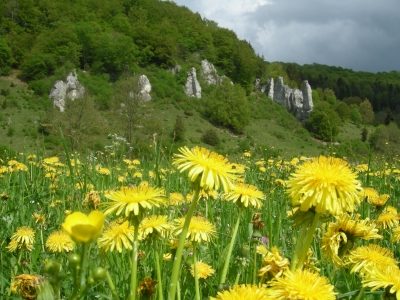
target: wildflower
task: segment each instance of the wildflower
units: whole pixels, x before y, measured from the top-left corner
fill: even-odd
[[[391,207],[387,207],[378,217],[378,220],[377,218],[376,222],[379,228],[384,230],[388,228],[393,228],[398,226],[399,224],[399,218],[395,209],[391,211]]]
[[[396,243],[400,242],[400,227],[397,227],[394,229],[393,230],[391,238],[392,243]]]
[[[11,291],[14,293],[18,293],[23,299],[27,299],[32,300],[37,298],[39,290],[40,284],[44,281],[44,277],[38,275],[22,274],[21,275],[15,276],[15,280],[11,285]]]
[[[49,251],[54,252],[60,252],[60,253],[64,251],[69,252],[73,250],[75,246],[74,242],[71,238],[66,232],[62,230],[63,231],[57,231],[50,234],[46,242],[46,247]]]
[[[216,236],[216,229],[214,225],[204,218],[197,216],[193,216],[191,219],[186,237],[192,241],[199,243],[202,241],[209,242],[211,238]],[[185,218],[175,219],[176,224],[175,235],[179,235],[181,233],[183,226],[185,222]]]
[[[44,225],[44,224],[46,220],[45,215],[38,214],[34,213],[33,216],[34,220],[35,218],[35,223],[39,225]]]
[[[392,265],[388,265],[383,267],[377,268],[372,268],[366,272],[363,282],[362,280],[363,287],[370,287],[372,292],[378,289],[382,288],[386,288],[386,295],[385,299],[398,299],[400,295],[400,271],[398,267]]]
[[[163,254],[163,260],[166,261],[170,261],[172,258],[172,254],[170,253],[165,253],[167,254]]]
[[[108,206],[108,208],[105,212],[105,216],[116,211],[117,216],[121,214],[121,212],[125,210],[125,215],[128,217],[132,212],[136,217],[140,213],[145,209],[149,209],[154,206],[158,207],[162,205],[166,204],[166,200],[164,190],[160,188],[155,188],[148,186],[136,186],[132,187],[125,187],[117,191],[112,191],[105,194],[105,197],[115,202],[108,202],[104,204]]]
[[[88,216],[80,212],[75,212],[67,216],[62,226],[65,231],[77,242],[82,242],[86,243],[94,240],[102,233],[105,217],[103,213],[99,211],[92,211]]]
[[[372,199],[371,199],[370,203],[374,205],[378,210],[382,208],[387,202],[390,196],[387,194],[383,194],[379,196]]]
[[[133,237],[134,233],[134,226],[129,226],[129,222],[126,221],[119,225],[117,222],[112,222],[104,231],[102,235],[98,240],[98,244],[99,248],[106,252],[110,251],[111,253],[115,248],[121,254],[123,248],[130,250],[132,250]]]
[[[216,188],[217,191],[221,185],[226,193],[229,191],[233,184],[232,183],[236,178],[235,174],[238,173],[237,169],[232,169],[232,166],[225,157],[201,147],[196,147],[189,150],[187,147],[179,148],[180,154],[176,154],[172,164],[178,165],[179,172],[189,171],[188,176],[192,183],[199,179],[199,186],[205,190]]]
[[[140,235],[142,239],[144,239],[151,235],[154,235],[165,236],[168,231],[172,229],[172,225],[168,222],[167,218],[169,217],[165,216],[160,216],[155,215],[148,217],[144,218],[140,224],[139,229],[139,235]]]
[[[346,257],[347,261],[346,264],[352,267],[351,273],[358,272],[360,271],[362,275],[369,270],[379,267],[393,265],[391,266],[395,266],[398,264],[394,258],[394,254],[390,250],[386,249],[374,244],[370,244],[366,246],[362,246],[350,251],[349,255]]]
[[[268,296],[276,300],[286,300],[290,299],[297,300],[332,300],[336,299],[334,289],[334,287],[329,283],[327,278],[306,270],[297,269],[293,274],[291,271],[287,270],[283,277],[277,277],[269,282],[270,287],[268,290]]]
[[[356,204],[360,204],[360,199],[358,194],[361,189],[361,184],[357,177],[356,173],[353,173],[346,162],[340,159],[336,158],[320,156],[309,161],[304,162],[287,181],[288,193],[292,199],[292,206],[300,206],[300,211],[307,211],[314,208],[317,213],[329,213],[333,215],[339,215],[346,211],[353,212]]]
[[[141,295],[143,298],[148,299],[152,299],[152,297],[155,293],[155,287],[158,282],[157,280],[154,280],[150,277],[145,277],[139,284],[138,288],[137,289],[137,293]]]
[[[260,209],[263,203],[259,200],[264,200],[265,198],[264,194],[255,187],[256,186],[239,183],[233,185],[233,187],[231,191],[224,195],[223,199],[235,203],[240,207],[247,207],[249,206],[256,209]]]
[[[134,178],[142,178],[142,176],[143,176],[141,172],[135,172],[133,175]]]
[[[347,254],[349,250],[353,248],[355,240],[359,238],[366,240],[375,239],[382,239],[382,236],[378,234],[378,230],[374,224],[370,223],[368,219],[364,220],[359,220],[359,214],[354,219],[350,216],[344,213],[341,217],[336,217],[336,223],[330,223],[326,232],[322,238],[321,243],[321,250],[325,257],[337,267],[343,267],[344,263],[342,257]]]
[[[101,199],[99,193],[96,191],[93,190],[87,193],[86,192],[85,198],[82,202],[82,207],[84,210],[88,210],[91,208],[95,210],[97,210],[100,204]]]
[[[28,249],[32,247],[34,243],[35,239],[35,232],[32,228],[25,226],[23,226],[18,228],[16,232],[12,235],[11,240],[17,242],[18,244],[18,248],[20,249],[23,247]]]
[[[263,258],[262,264],[262,268],[258,271],[257,275],[263,277],[261,276],[265,276],[269,273],[274,277],[278,277],[282,275],[284,271],[288,270],[289,266],[289,261],[287,258],[283,257],[281,252],[275,245]]]
[[[378,192],[373,188],[369,187],[366,187],[362,192],[363,197],[367,198],[367,200],[370,204],[371,202],[371,201],[379,196]]]
[[[197,262],[197,268],[198,278],[207,279],[207,278],[215,273],[215,270],[209,265],[205,263],[204,264],[201,260]],[[195,276],[194,269],[194,264],[191,265],[191,269],[190,271],[193,277]]]
[[[98,173],[102,175],[110,175],[111,173],[111,171],[107,168],[105,168],[101,167],[97,169]]]
[[[260,287],[256,285],[252,285],[246,284],[248,285],[241,284],[243,285],[235,285],[228,290],[221,291],[217,294],[216,298],[210,297],[211,300],[244,300],[242,299],[251,300],[257,300],[270,299],[267,293],[267,289]]]
[[[181,193],[175,192],[174,193],[170,193],[169,204],[175,206],[180,205],[185,202],[183,195]]]

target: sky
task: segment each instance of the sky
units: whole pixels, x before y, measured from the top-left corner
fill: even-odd
[[[332,66],[338,66],[356,71],[379,72],[400,71],[400,0],[251,0],[172,0],[178,5],[188,7],[191,11],[199,13],[202,17],[217,22],[219,26],[233,30],[239,38],[249,41],[257,53],[264,56],[265,61],[295,62],[301,65],[316,63]]]

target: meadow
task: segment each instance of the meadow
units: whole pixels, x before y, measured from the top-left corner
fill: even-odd
[[[129,158],[119,154],[125,152],[111,147],[106,151],[83,155],[66,151],[62,155],[47,157],[32,153],[18,153],[12,158],[6,150],[1,154],[0,167],[1,228],[0,237],[0,294],[3,299],[141,299],[393,299],[400,293],[400,272],[397,266],[400,234],[398,207],[400,165],[396,158],[368,157],[357,165],[350,165],[338,158],[295,157],[287,159],[270,155],[269,149],[258,149],[257,154],[246,151],[236,162],[203,148],[182,148],[176,152],[160,146],[155,138],[151,147],[154,153],[146,159]],[[301,204],[308,192],[303,189],[310,191],[309,199]]]

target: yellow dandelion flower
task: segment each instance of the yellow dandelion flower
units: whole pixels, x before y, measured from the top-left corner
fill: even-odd
[[[63,229],[77,242],[82,242],[86,243],[94,240],[102,233],[105,217],[103,213],[99,211],[92,211],[88,216],[80,212],[75,212],[67,216],[62,224]]]
[[[397,243],[400,242],[400,227],[397,227],[393,229],[392,233],[391,240],[393,243]]]
[[[126,177],[122,175],[118,175],[118,179],[117,177],[118,181],[119,182],[125,182],[126,181]]]
[[[133,175],[134,178],[142,178],[143,176],[141,172],[135,172]]]
[[[353,248],[355,240],[359,238],[366,240],[375,239],[382,239],[383,237],[379,234],[375,224],[370,223],[368,219],[363,220],[359,220],[359,214],[354,219],[346,213],[341,216],[336,218],[336,223],[330,223],[326,232],[321,240],[321,248],[322,252],[326,258],[339,268],[344,266],[343,256],[347,254],[349,250]]]
[[[143,187],[147,187],[151,184],[147,181],[141,181],[139,184],[139,186]]]
[[[111,173],[111,171],[107,168],[101,167],[97,169],[98,173],[102,175],[110,175]]]
[[[361,164],[357,166],[356,165],[356,170],[359,172],[367,172],[369,168],[370,167],[366,164]]]
[[[177,249],[179,241],[179,239],[178,238],[174,238],[169,240],[168,240],[167,244],[170,248],[172,250]],[[185,242],[184,247],[185,248],[191,248],[192,246],[193,245],[189,242]]]
[[[159,207],[168,203],[165,197],[165,191],[161,188],[155,188],[148,186],[135,186],[133,187],[124,187],[117,191],[111,191],[105,194],[106,197],[114,202],[103,203],[109,208],[104,212],[107,215],[116,212],[117,217],[121,212],[125,210],[125,214],[127,217],[132,213],[137,216],[146,209],[150,209],[154,206]]]
[[[141,164],[139,163],[141,162],[137,159],[133,159],[135,160],[132,160],[132,164],[137,165]]]
[[[304,162],[291,176],[287,182],[287,192],[292,199],[292,206],[300,206],[301,211],[306,211],[315,208],[315,211],[322,214],[329,213],[333,215],[339,215],[346,211],[353,212],[355,208],[355,204],[360,204],[359,192],[362,188],[359,180],[357,180],[357,174],[352,172],[348,164],[344,161],[337,158],[320,156],[309,161]]]
[[[389,293],[385,299],[399,299],[400,295],[400,269],[396,266],[388,265],[383,267],[370,269],[366,272],[363,282],[362,280],[363,287],[370,287],[372,292],[376,290],[381,288],[385,288],[387,293]]]
[[[199,216],[193,216],[190,221],[190,222],[186,238],[197,243],[199,243],[203,241],[208,242],[212,239],[210,238],[216,236],[216,229],[214,225],[204,218]],[[185,222],[185,218],[181,218],[179,219],[175,219],[176,225],[174,234],[179,235],[183,228]]]
[[[377,209],[381,209],[387,202],[390,196],[387,194],[383,194],[379,196],[372,199],[371,199],[370,203],[374,205]]]
[[[224,194],[223,199],[227,201],[231,201],[236,204],[240,207],[251,207],[256,209],[260,209],[263,203],[260,201],[265,199],[265,195],[254,186],[252,185],[238,183],[233,186],[230,192]]]
[[[215,270],[209,265],[205,263],[204,264],[201,260],[197,262],[197,268],[198,278],[201,279],[207,279],[207,278],[215,273]],[[194,270],[194,264],[192,264],[190,272],[194,278],[195,275]]]
[[[91,208],[95,210],[97,210],[100,204],[101,199],[100,196],[99,192],[98,192],[94,190],[89,191],[91,192],[86,193],[85,198],[82,202],[82,206],[85,210],[89,210]]]
[[[297,157],[293,158],[290,162],[290,165],[295,166],[299,163],[299,159]]]
[[[319,274],[305,270],[298,269],[293,273],[289,270],[281,277],[277,277],[269,282],[270,287],[268,290],[268,296],[276,300],[332,300],[336,299],[333,285],[330,284],[327,278],[319,275]]]
[[[74,241],[71,238],[65,231],[57,231],[50,234],[46,242],[46,247],[49,251],[54,252],[64,252],[62,251],[68,252],[72,251],[74,249],[75,245]]]
[[[243,153],[243,157],[251,158],[249,157],[251,157],[251,153],[247,151]]]
[[[268,250],[264,245],[260,245],[256,247],[256,251],[257,253],[262,255],[263,256],[267,255],[269,251]]]
[[[366,187],[362,192],[363,197],[366,198],[369,203],[371,203],[371,201],[379,196],[379,194],[375,189],[370,187]]]
[[[387,209],[381,213],[376,221],[376,223],[380,229],[386,230],[385,229],[397,227],[399,224],[399,218],[396,211],[396,213],[392,213],[394,212],[389,209],[390,210]]]
[[[394,258],[394,254],[390,250],[386,249],[374,244],[370,244],[366,246],[362,246],[350,251],[349,255],[346,258],[346,264],[351,267],[351,273],[358,272],[363,274],[369,270],[374,268],[391,265],[396,266],[397,262]]]
[[[110,223],[104,231],[102,235],[98,240],[98,244],[99,248],[105,252],[113,252],[115,248],[119,253],[122,253],[123,248],[130,250],[132,250],[133,239],[134,235],[134,226],[129,226],[129,222],[126,221],[121,224],[114,222]]]
[[[41,225],[43,225],[44,224],[46,220],[45,215],[39,214],[34,213],[33,216],[34,220],[35,218],[35,223]]]
[[[167,253],[163,254],[163,260],[166,261],[170,261],[172,258],[172,254],[170,253]]]
[[[263,257],[262,266],[263,264],[262,268],[258,271],[257,276],[267,276],[267,274],[270,274],[275,277],[278,277],[282,275],[284,271],[288,270],[290,264],[288,259],[282,256],[282,254],[280,250],[275,246]]]
[[[59,162],[59,158],[57,157],[52,157],[48,158],[45,158],[43,161],[43,163],[50,165],[54,164],[55,163]]]
[[[175,206],[183,204],[185,201],[185,200],[182,194],[177,192],[173,192],[175,193],[170,193],[169,204],[173,206]]]
[[[143,219],[139,226],[139,235],[143,240],[151,235],[158,235],[162,237],[164,236],[172,229],[172,225],[168,222],[168,217],[166,216],[152,215],[154,216],[147,217]]]
[[[244,300],[242,299],[249,300],[271,300],[267,293],[267,289],[260,287],[256,285],[246,285],[235,285],[228,290],[223,291],[218,293],[216,297],[210,297],[210,300]]]
[[[40,286],[44,280],[44,277],[37,275],[26,274],[22,274],[14,277],[13,276],[14,280],[11,285],[11,291],[14,293],[18,293],[23,299],[27,299],[32,300],[37,298]]]
[[[263,167],[259,167],[260,172],[265,173],[266,172],[266,168],[262,166]]]
[[[31,246],[34,244],[35,238],[35,231],[31,228],[27,226],[21,226],[23,227],[19,227],[16,232],[12,235],[11,240],[15,241],[22,246],[22,245],[27,246]]]
[[[235,174],[238,174],[238,169],[233,169],[232,166],[225,157],[201,147],[196,147],[189,150],[187,147],[179,148],[180,154],[175,154],[173,162],[176,165],[180,172],[188,171],[188,176],[192,183],[199,179],[199,186],[205,190],[216,188],[217,191],[221,185],[226,193],[228,192],[233,185],[232,183],[236,178]]]

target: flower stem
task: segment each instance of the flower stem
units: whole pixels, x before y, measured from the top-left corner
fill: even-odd
[[[113,298],[114,299],[118,300],[119,298],[119,297],[116,291],[115,286],[109,273],[107,269],[106,270],[106,276],[107,282],[110,288]]]
[[[194,272],[195,286],[196,300],[200,300],[199,279],[198,281],[198,270],[197,261],[196,244],[197,243],[193,242],[193,256]]]
[[[138,220],[135,215],[131,218],[133,219],[134,231],[133,247],[132,256],[133,261],[131,271],[131,282],[129,300],[135,300],[136,298],[137,275],[138,257],[137,258],[138,251],[138,230],[139,224]]]
[[[163,295],[162,282],[161,271],[159,255],[158,251],[155,246],[153,249],[154,249],[156,263],[156,267],[158,284],[157,288],[158,292],[158,298],[159,300],[163,300]]]
[[[299,260],[297,264],[296,269],[301,268],[306,259],[307,253],[312,241],[314,233],[316,229],[319,222],[320,214],[321,213],[315,213],[310,227],[308,231],[307,230],[306,238],[303,244],[302,248],[301,253],[299,256]]]
[[[193,197],[192,202],[188,210],[184,225],[181,232],[174,260],[172,272],[171,279],[169,287],[169,300],[175,300],[177,285],[181,263],[182,255],[186,237],[192,216],[193,216],[194,210],[198,201],[200,190],[200,184],[196,189]]]
[[[226,282],[227,272],[228,274],[228,269],[232,252],[235,241],[239,226],[241,215],[243,211],[243,208],[239,208],[239,212],[235,226],[231,239],[228,250],[223,269],[221,275],[219,284],[221,285],[222,284]]]
[[[299,255],[302,249],[303,241],[305,237],[306,232],[309,225],[309,222],[307,222],[302,225],[299,236],[297,240],[296,248],[293,254],[291,262],[291,266],[290,271],[292,271],[293,272],[296,268],[299,258]]]

